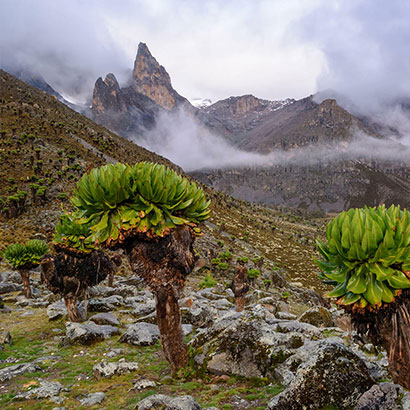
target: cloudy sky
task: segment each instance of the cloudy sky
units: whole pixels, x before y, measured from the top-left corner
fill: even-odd
[[[131,71],[139,41],[146,42],[155,58],[169,71],[175,90],[188,98],[209,98],[215,101],[229,96],[250,93],[262,98],[277,99],[288,97],[301,98],[320,90],[333,89],[358,103],[366,105],[400,96],[410,96],[410,0],[141,0],[0,0],[0,7],[0,66],[25,65],[42,74],[49,83],[59,90],[83,100],[91,94],[96,78],[113,71],[119,80],[125,82]]]

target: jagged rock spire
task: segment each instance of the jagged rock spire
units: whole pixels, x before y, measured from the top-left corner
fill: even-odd
[[[150,52],[146,44],[144,43],[140,43],[134,65],[133,74],[133,86],[135,90],[145,95],[153,100],[162,107],[171,111],[176,106],[178,98],[181,98],[172,87],[171,80],[169,75],[163,66],[160,65]]]

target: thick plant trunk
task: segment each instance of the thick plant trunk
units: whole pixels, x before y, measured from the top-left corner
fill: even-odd
[[[245,304],[245,296],[249,289],[248,280],[247,270],[243,263],[239,263],[236,267],[233,281],[231,285],[231,288],[234,294],[236,302],[236,311],[239,312],[243,311]]]
[[[360,334],[368,335],[374,345],[383,345],[387,352],[389,363],[389,369],[392,375],[394,382],[399,384],[407,389],[410,389],[410,290],[404,290],[400,296],[397,296],[395,301],[386,305],[379,309],[371,311],[365,310],[352,312],[351,309],[345,309],[351,314],[352,320],[352,325],[357,329]]]
[[[32,298],[29,275],[30,275],[28,270],[21,270],[20,272],[22,279],[23,284],[23,288],[24,296],[29,299]]]
[[[244,310],[245,302],[245,296],[238,296],[236,299],[236,311],[238,312],[242,312]]]
[[[408,389],[410,389],[410,317],[406,305],[401,305],[396,313],[392,315],[391,320],[384,322],[380,330],[380,336],[383,340],[383,344],[388,354],[389,364],[389,369],[392,375],[394,382],[399,384]]]
[[[110,287],[113,287],[114,276],[114,272],[110,272],[108,276],[108,281],[107,285]]]
[[[180,308],[179,310],[178,300],[171,286],[167,286],[158,290],[155,295],[156,301],[156,310],[157,322],[159,329],[164,353],[167,360],[170,364],[173,373],[186,366],[188,362],[187,347],[184,342],[183,335]]]
[[[67,310],[68,316],[68,320],[72,322],[83,322],[85,319],[83,315],[79,312],[77,305],[77,298],[73,296],[65,296],[64,299]]]
[[[186,366],[188,362],[187,347],[183,340],[183,333],[181,323],[181,315],[178,303],[178,297],[184,286],[185,278],[193,269],[196,258],[193,250],[194,234],[190,227],[185,225],[176,228],[168,235],[162,238],[148,238],[144,233],[129,240],[125,247],[132,271],[143,279],[156,298],[157,322],[160,332],[162,344],[165,356],[170,364],[173,373]]]

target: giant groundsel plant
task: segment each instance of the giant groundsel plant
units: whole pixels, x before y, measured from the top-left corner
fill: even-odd
[[[157,320],[165,356],[174,372],[188,364],[187,348],[183,340],[183,336],[178,298],[184,285],[186,275],[192,271],[197,257],[193,248],[195,237],[199,232],[198,224],[209,217],[210,205],[202,189],[193,182],[162,165],[145,162],[141,162],[132,166],[119,163],[106,165],[92,170],[80,179],[71,201],[75,209],[72,213],[63,215],[56,229],[55,241],[58,248],[71,255],[85,254],[97,246],[102,246],[114,249],[120,247],[125,250],[132,270],[144,280],[156,298]],[[63,264],[61,259],[52,258],[43,264],[45,275],[58,284],[56,273]],[[80,262],[74,259],[70,265],[76,269]],[[90,255],[97,254],[93,250]],[[64,262],[64,270],[68,265]]]
[[[328,224],[326,232],[326,242],[317,241],[317,248],[323,258],[316,261],[321,270],[319,276],[325,283],[335,286],[326,296],[333,299],[351,315],[352,323],[361,334],[369,336],[374,344],[383,344],[389,354],[390,369],[394,380],[410,389],[410,313],[410,220],[410,211],[393,205],[387,208],[383,205],[378,207],[365,207],[361,209],[351,209],[340,214]]]
[[[209,204],[202,190],[193,182],[189,181],[163,165],[142,162],[131,166],[118,163],[114,165],[110,164],[94,169],[88,174],[84,175],[78,183],[71,201],[77,210],[76,215],[80,224],[91,224],[91,239],[98,243],[103,243],[109,246],[114,242],[122,243],[125,238],[138,232],[153,236],[163,237],[178,225],[197,223],[207,218],[209,214]]]

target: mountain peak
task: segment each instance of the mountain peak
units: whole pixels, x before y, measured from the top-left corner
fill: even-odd
[[[141,93],[150,98],[162,107],[171,111],[177,105],[177,94],[172,87],[171,80],[169,75],[163,66],[160,65],[150,52],[146,44],[141,42],[138,47],[138,50],[134,65],[133,74],[133,87],[136,91]]]

